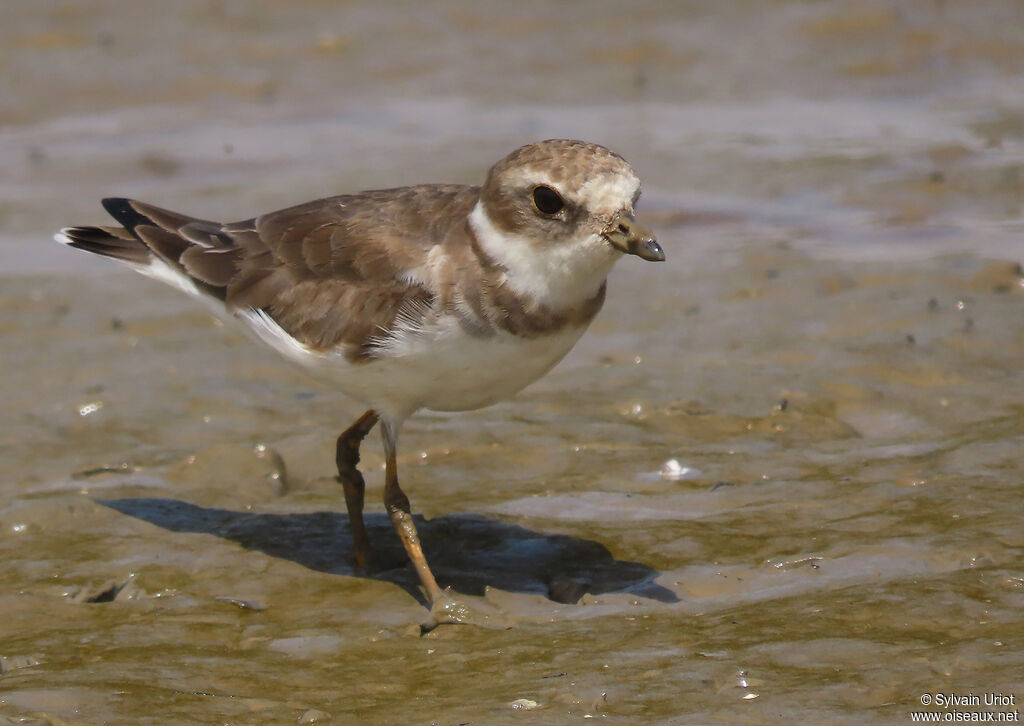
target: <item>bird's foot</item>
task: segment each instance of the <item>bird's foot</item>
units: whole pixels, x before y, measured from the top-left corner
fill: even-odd
[[[510,629],[513,625],[513,620],[509,615],[480,597],[468,596],[455,593],[451,588],[446,588],[432,601],[428,619],[420,624],[425,633],[441,625],[449,624],[456,625],[472,625],[488,629]]]

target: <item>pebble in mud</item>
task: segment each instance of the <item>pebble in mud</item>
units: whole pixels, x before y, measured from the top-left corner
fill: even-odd
[[[659,469],[659,476],[663,479],[671,481],[681,481],[690,479],[694,479],[700,476],[700,472],[698,469],[681,464],[678,459],[672,459],[666,460]]]
[[[510,703],[509,707],[514,710],[521,711],[525,711],[534,710],[540,707],[540,704],[534,700],[526,698],[518,698]]]
[[[330,723],[333,718],[332,714],[328,712],[316,709],[309,709],[299,716],[297,720],[298,726],[307,726],[313,724],[321,724]]]

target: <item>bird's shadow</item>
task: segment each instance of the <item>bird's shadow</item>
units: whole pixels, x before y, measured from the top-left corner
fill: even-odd
[[[606,547],[595,541],[559,534],[547,534],[476,514],[452,514],[428,520],[414,516],[428,560],[439,583],[466,594],[481,596],[488,585],[505,590],[541,594],[558,603],[575,603],[586,593],[627,592],[664,602],[678,602],[676,594],[653,581],[659,572],[640,563],[615,559]],[[366,525],[374,551],[374,562],[367,572],[355,572],[347,515],[337,513],[267,514],[203,507],[184,501],[166,498],[123,498],[98,501],[103,505],[171,531],[206,533],[234,541],[248,549],[289,560],[309,568],[334,574],[359,575],[395,583],[423,602],[417,579],[386,514],[367,514]]]

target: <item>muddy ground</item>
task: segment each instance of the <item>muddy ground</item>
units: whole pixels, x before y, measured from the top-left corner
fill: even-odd
[[[1022,480],[1024,320],[1024,12],[1018,3],[876,2],[457,4],[146,2],[17,3],[5,11],[0,48],[0,352],[0,551],[0,724],[565,724],[591,718],[619,724],[908,723],[913,711],[1014,711],[1018,706],[921,707],[923,694],[1024,695],[1024,597]],[[355,573],[341,490],[333,478],[333,438],[361,412],[173,290],[49,241],[60,225],[102,223],[101,196],[123,194],[209,218],[236,219],[324,194],[425,181],[479,182],[490,163],[521,143],[554,136],[584,137],[621,151],[645,179],[641,218],[656,229],[669,260],[657,266],[626,258],[613,273],[607,307],[566,361],[512,401],[465,415],[419,414],[405,426],[399,466],[439,582],[494,608],[494,627],[420,627],[427,610],[380,503],[383,459],[376,434],[364,446],[370,532],[382,563],[368,577]]]

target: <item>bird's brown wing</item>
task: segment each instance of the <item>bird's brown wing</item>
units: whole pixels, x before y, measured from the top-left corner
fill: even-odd
[[[477,188],[445,185],[424,185],[322,199],[235,223],[225,224],[200,220],[129,199],[105,199],[104,206],[125,230],[79,227],[63,230],[70,245],[144,267],[157,258],[194,283],[201,291],[224,302],[230,310],[261,309],[297,341],[317,350],[341,350],[353,361],[373,356],[373,340],[390,330],[401,312],[428,309],[438,292],[414,272],[424,266],[431,248],[440,243],[454,225],[463,223],[478,195]]]

